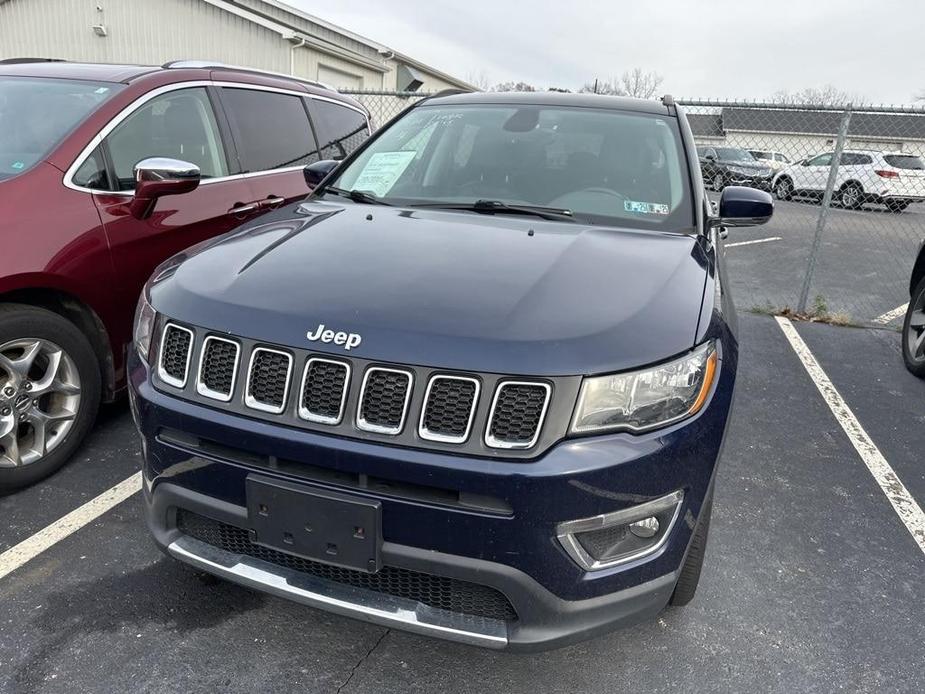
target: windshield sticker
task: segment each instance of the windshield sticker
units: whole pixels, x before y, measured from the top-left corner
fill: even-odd
[[[379,197],[385,196],[393,186],[417,154],[415,151],[397,151],[395,152],[380,152],[372,156],[353,185],[353,189],[370,192]]]
[[[629,212],[645,214],[668,215],[670,211],[669,206],[665,204],[643,202],[624,200],[624,207],[625,211]]]
[[[108,93],[109,89],[108,87],[99,87],[99,88],[95,90],[95,93],[100,95]]]
[[[15,170],[20,170],[25,168],[25,163],[20,161],[16,161],[11,164],[11,168]]]

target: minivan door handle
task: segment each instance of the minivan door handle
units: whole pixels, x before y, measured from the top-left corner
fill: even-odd
[[[261,202],[261,206],[266,208],[273,209],[282,205],[285,201],[285,199],[279,196],[271,195]]]
[[[255,202],[249,204],[237,203],[230,209],[227,212],[237,218],[242,218],[248,214],[257,211],[260,207],[260,203]]]

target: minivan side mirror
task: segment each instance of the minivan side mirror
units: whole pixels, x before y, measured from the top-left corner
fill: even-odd
[[[130,214],[140,220],[150,217],[158,200],[161,196],[184,194],[195,190],[200,183],[201,175],[199,167],[189,162],[162,157],[155,157],[142,160],[133,168],[136,184],[134,196],[129,206]]]
[[[305,166],[303,170],[303,174],[307,185],[311,190],[318,184],[341,163],[335,160],[322,160]]]
[[[772,218],[774,206],[772,196],[766,192],[751,188],[739,186],[729,186],[723,190],[719,204],[719,215],[710,219],[710,227],[744,227],[764,224]]]
[[[708,153],[704,155],[704,159],[707,161],[713,162],[717,160],[715,155],[711,153]]]

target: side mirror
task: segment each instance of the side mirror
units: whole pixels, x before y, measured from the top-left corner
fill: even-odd
[[[311,190],[316,186],[329,174],[338,166],[340,162],[333,160],[322,160],[306,166],[304,166],[303,173],[306,183]]]
[[[764,224],[770,220],[773,214],[773,199],[769,193],[752,188],[737,186],[729,186],[723,190],[719,204],[719,216],[711,218],[710,227],[744,227]]]
[[[715,162],[716,160],[716,156],[712,154],[706,154],[704,157],[705,160],[711,162]]]
[[[150,217],[158,200],[161,196],[184,194],[195,190],[199,185],[201,178],[199,167],[188,162],[167,158],[155,157],[142,160],[135,166],[134,173],[136,184],[134,196],[129,206],[130,213],[139,220]]]

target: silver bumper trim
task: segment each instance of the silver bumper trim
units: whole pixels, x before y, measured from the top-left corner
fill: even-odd
[[[169,553],[179,560],[236,583],[331,612],[385,626],[482,647],[501,649],[508,645],[508,626],[500,620],[461,614],[430,607],[414,601],[328,581],[243,555],[231,553],[188,536],[182,536],[168,546]]]

